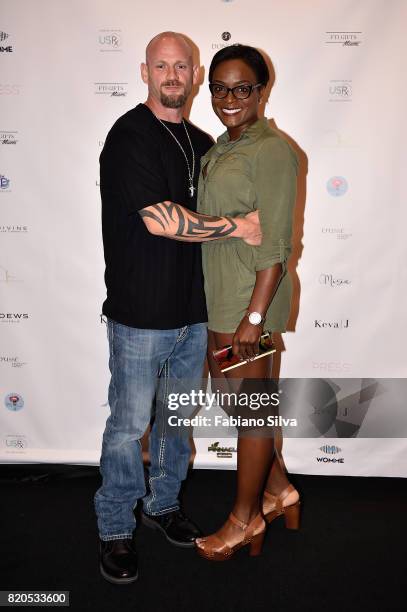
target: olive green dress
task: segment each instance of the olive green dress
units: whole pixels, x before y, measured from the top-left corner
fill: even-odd
[[[198,193],[198,212],[220,216],[241,216],[258,208],[263,237],[261,246],[253,247],[236,238],[224,239],[203,243],[202,247],[206,297],[208,310],[208,328],[217,332],[234,333],[248,308],[256,279],[256,272],[271,267],[277,263],[282,263],[284,276],[280,282],[267,313],[264,330],[285,332],[290,309],[292,287],[290,278],[287,272],[286,263],[291,251],[292,216],[296,197],[297,155],[276,130],[270,128],[266,119],[259,119],[241,134],[238,140],[230,141],[227,131],[221,135],[215,145],[202,157]],[[205,178],[202,170],[206,167]]]

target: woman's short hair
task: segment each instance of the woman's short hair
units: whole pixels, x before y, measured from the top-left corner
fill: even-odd
[[[222,62],[234,59],[239,59],[243,61],[256,73],[257,83],[260,83],[266,87],[270,77],[269,70],[263,57],[259,51],[255,48],[247,45],[239,44],[234,44],[218,51],[213,58],[209,70],[209,82],[212,82],[213,74],[217,66]]]

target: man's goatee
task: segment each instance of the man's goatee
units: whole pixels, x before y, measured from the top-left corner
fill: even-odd
[[[186,104],[187,98],[188,97],[182,94],[177,96],[168,96],[162,93],[161,94],[160,99],[163,106],[164,106],[168,108],[178,108],[182,107]]]

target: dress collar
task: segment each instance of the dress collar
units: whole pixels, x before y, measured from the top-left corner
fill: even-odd
[[[244,138],[254,139],[264,131],[268,126],[268,119],[264,117],[259,119],[242,132],[238,139],[231,141],[230,140],[228,132],[226,131],[219,136],[217,140],[217,144],[234,144]]]

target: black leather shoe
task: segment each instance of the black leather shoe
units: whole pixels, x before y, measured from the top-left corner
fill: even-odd
[[[129,584],[137,580],[138,576],[138,569],[137,554],[132,539],[115,539],[117,540],[104,541],[100,540],[100,570],[103,577],[112,584]]]
[[[142,512],[142,520],[145,525],[151,528],[160,530],[169,542],[177,546],[184,547],[193,547],[195,539],[202,536],[202,532],[190,519],[183,514],[181,510],[177,510],[160,515],[150,515]]]

